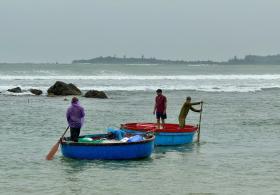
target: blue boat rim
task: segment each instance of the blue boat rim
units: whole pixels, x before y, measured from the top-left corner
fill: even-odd
[[[60,143],[63,145],[67,145],[82,146],[108,146],[125,145],[131,145],[147,143],[153,141],[155,138],[155,136],[152,136],[152,137],[145,140],[140,141],[136,142],[131,142],[115,143],[94,143],[78,142],[69,142],[64,140]]]

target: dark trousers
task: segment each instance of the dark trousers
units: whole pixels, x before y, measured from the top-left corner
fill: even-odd
[[[80,134],[80,129],[82,128],[70,128],[70,133],[71,141],[78,142],[78,138]]]

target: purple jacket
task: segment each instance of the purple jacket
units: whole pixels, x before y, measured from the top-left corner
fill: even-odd
[[[67,120],[70,127],[71,128],[81,128],[83,124],[84,120],[85,112],[84,113],[84,108],[81,106],[80,106],[78,102],[74,102],[76,103],[72,103],[72,104],[68,109],[66,115]]]

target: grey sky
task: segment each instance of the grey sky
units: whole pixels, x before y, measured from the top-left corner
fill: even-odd
[[[234,55],[242,57],[247,54],[256,54],[263,55],[280,53],[280,27],[279,23],[280,13],[280,0],[140,0],[56,0],[0,0],[0,62],[69,62],[75,59],[85,59],[100,56],[117,55],[115,56],[140,57],[142,53],[147,57],[153,57],[166,59],[205,60],[226,60]]]

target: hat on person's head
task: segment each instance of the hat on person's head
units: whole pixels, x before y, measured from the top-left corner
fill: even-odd
[[[79,101],[77,97],[73,97],[71,102],[74,103]]]
[[[162,93],[162,90],[161,89],[157,89],[156,92],[158,93]]]

